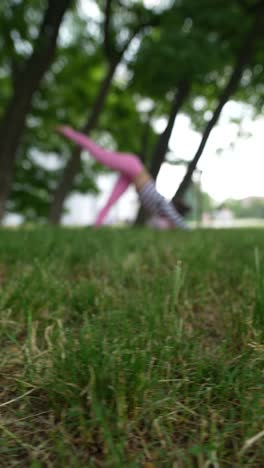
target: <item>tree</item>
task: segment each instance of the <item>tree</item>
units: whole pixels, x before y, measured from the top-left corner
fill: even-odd
[[[107,0],[104,6],[103,39],[103,46],[107,63],[105,75],[98,89],[91,111],[82,127],[82,131],[88,134],[96,127],[104,107],[115,72],[129,46],[138,33],[148,26],[156,23],[158,16],[151,14],[137,3],[131,7],[125,8],[118,8],[114,15],[112,12],[112,0]],[[54,193],[49,216],[50,222],[57,225],[60,221],[66,196],[70,193],[75,176],[80,171],[81,157],[81,149],[75,148],[72,153],[63,173],[62,177]],[[118,29],[122,25],[122,31],[127,36],[125,40],[122,39],[122,35]]]
[[[44,221],[48,216],[51,196],[54,192],[70,157],[73,146],[59,136],[54,130],[56,126],[62,119],[77,128],[81,126],[87,115],[86,104],[88,108],[92,107],[95,95],[105,70],[104,59],[98,43],[99,37],[95,34],[96,24],[93,19],[87,19],[78,14],[78,10],[67,17],[67,40],[60,39],[55,60],[49,72],[44,79],[38,91],[35,95],[31,111],[27,118],[27,131],[23,139],[20,149],[20,157],[16,162],[16,168],[12,191],[7,206],[9,211],[23,214],[25,220],[36,221]],[[136,109],[133,95],[128,89],[124,90],[124,82],[115,81],[112,85],[108,97],[108,104],[103,111],[95,136],[101,140],[102,144],[116,146],[127,151],[141,152],[141,142],[144,132],[144,126],[142,114]],[[76,175],[70,193],[76,192],[80,193],[97,192],[95,175],[105,169],[96,163],[83,152],[81,160],[81,169]],[[149,138],[153,140],[154,133],[151,129]],[[135,138],[136,133],[141,138]]]
[[[264,2],[262,1],[257,3],[253,11],[252,23],[247,32],[237,54],[236,61],[229,79],[219,98],[218,104],[214,112],[212,117],[208,123],[203,134],[201,142],[193,159],[189,164],[185,175],[173,198],[175,202],[177,198],[181,198],[189,187],[193,173],[202,154],[211,132],[218,120],[224,106],[236,90],[239,85],[243,72],[250,63],[255,52],[256,48],[256,42],[257,40],[263,32],[263,25],[262,21],[264,10]]]
[[[175,3],[158,29],[159,35],[155,31],[143,41],[134,66],[135,70],[135,87],[145,96],[151,97],[156,102],[160,101],[167,102],[166,111],[167,124],[164,130],[160,135],[153,149],[151,163],[149,169],[155,180],[168,151],[169,142],[176,118],[181,109],[187,109],[188,98],[199,92],[208,96],[209,100],[216,90],[215,77],[222,76],[224,68],[230,59],[230,47],[222,39],[222,35],[227,33],[230,20],[226,20],[232,12],[230,6],[218,2],[215,9],[211,9],[211,2],[203,0],[201,8],[197,8],[194,1],[187,0],[179,4]],[[145,71],[145,63],[150,66]],[[215,53],[217,47],[218,54]],[[137,221],[143,217],[140,216]]]
[[[234,57],[241,45],[241,38],[249,28],[252,12],[246,14],[238,5],[243,3],[251,6],[251,2],[235,0],[229,4],[216,0],[212,10],[210,0],[185,0],[174,2],[170,9],[156,16],[140,7],[140,2],[126,3],[98,0],[103,19],[86,18],[75,13],[67,16],[67,22],[60,39],[55,60],[35,93],[30,112],[27,113],[27,131],[20,142],[13,188],[8,204],[9,209],[22,212],[28,219],[44,219],[48,212],[48,206],[51,201],[54,209],[54,195],[57,195],[58,220],[62,213],[65,197],[74,191],[97,190],[93,175],[100,167],[83,153],[57,135],[53,128],[59,123],[66,122],[77,128],[88,128],[101,143],[125,151],[138,153],[155,178],[168,153],[170,136],[178,111],[188,113],[196,129],[200,130],[204,128],[206,110],[214,111],[218,90],[222,87],[226,76],[234,62]],[[12,84],[9,78],[10,70],[19,69],[32,53],[30,46],[37,41],[28,32],[29,22],[24,13],[27,8],[24,2],[15,2],[23,10],[15,17],[24,19],[23,29],[20,25],[20,35],[23,39],[23,51],[12,50],[12,40],[7,54],[0,50],[2,102],[8,103],[12,93]],[[149,27],[141,29],[132,48],[125,51],[121,57],[124,74],[109,76],[110,65],[137,31],[139,25],[155,24],[155,28]],[[240,87],[242,99],[254,101],[259,83],[262,73],[256,72],[254,67],[250,76],[250,86]],[[32,0],[31,7],[35,13],[32,22],[35,36],[40,27],[42,11],[40,0]],[[155,120],[164,117],[168,121],[163,132],[158,135],[155,129]],[[54,157],[58,165],[52,169],[42,167],[40,152],[43,160]],[[204,108],[197,112],[194,103],[198,95],[203,97]],[[138,106],[145,97],[151,102],[151,110]],[[0,26],[7,24],[7,19],[2,23],[0,14]],[[253,64],[262,63],[259,57]],[[24,196],[23,190],[27,191],[29,196]],[[259,56],[263,57],[259,45]],[[261,99],[257,107],[261,110]],[[8,27],[5,36],[9,38]],[[87,116],[87,108],[92,110]]]
[[[17,151],[25,128],[26,117],[31,106],[33,97],[40,84],[42,78],[50,66],[54,56],[55,52],[59,28],[65,13],[71,4],[73,0],[60,0],[60,2],[56,2],[49,0],[47,4],[39,30],[38,35],[32,46],[32,52],[25,60],[20,62],[15,60],[15,44],[13,38],[16,32],[19,36],[16,26],[18,19],[14,12],[16,12],[16,4],[13,5],[11,22],[6,29],[6,34],[8,34],[8,43],[12,52],[11,56],[12,78],[12,91],[6,108],[1,120],[0,127],[0,222],[3,218],[6,204],[11,188],[14,166],[17,155]],[[8,9],[10,13],[10,4]]]
[[[264,199],[260,197],[250,197],[240,200],[228,200],[225,202],[225,206],[233,211],[236,218],[264,218]]]
[[[51,195],[56,188],[68,159],[71,155],[72,145],[68,145],[54,130],[61,120],[70,121],[78,127],[86,116],[86,110],[82,104],[92,105],[94,96],[101,76],[104,71],[101,55],[98,51],[98,41],[94,33],[96,25],[93,20],[88,21],[80,16],[78,10],[73,10],[68,14],[66,26],[58,44],[56,56],[51,68],[42,81],[41,85],[35,94],[31,110],[27,116],[27,130],[20,146],[20,157],[16,159],[15,174],[10,195],[7,205],[7,209],[12,212],[19,212],[24,215],[26,220],[30,219],[35,221],[47,219],[50,207]],[[88,191],[97,192],[94,176],[98,169],[90,165],[87,158],[83,158],[82,168],[72,187],[73,192],[85,193]],[[27,197],[23,191],[29,192]]]

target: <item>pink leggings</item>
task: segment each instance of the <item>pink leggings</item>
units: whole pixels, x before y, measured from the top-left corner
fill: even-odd
[[[68,138],[74,141],[83,148],[87,149],[92,156],[99,162],[112,169],[119,171],[120,175],[105,206],[101,210],[96,218],[95,225],[100,226],[103,222],[107,214],[114,203],[118,200],[135,178],[144,168],[143,164],[137,156],[132,154],[122,153],[106,150],[99,146],[85,135],[72,129],[72,128],[65,126],[59,128],[59,131]]]

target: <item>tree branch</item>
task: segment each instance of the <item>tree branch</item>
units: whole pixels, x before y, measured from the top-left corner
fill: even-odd
[[[140,23],[135,27],[134,31],[132,31],[130,36],[125,43],[119,53],[120,56],[122,56],[129,46],[132,41],[137,35],[139,32],[148,27],[153,27],[159,25],[159,18],[157,17],[155,17],[150,20],[142,23]]]
[[[232,73],[226,86],[221,93],[215,110],[211,119],[206,126],[200,144],[194,157],[189,164],[185,175],[173,199],[181,198],[189,187],[193,173],[202,154],[208,139],[221,114],[223,108],[233,94],[234,94],[240,83],[242,75],[246,67],[251,61],[254,54],[256,41],[263,33],[262,23],[264,2],[263,1],[258,4],[258,11],[257,11],[251,28],[245,36],[240,48]]]
[[[108,59],[111,59],[113,51],[112,52],[110,35],[111,33],[111,14],[112,0],[106,0],[105,12],[104,31],[104,45],[105,53]]]

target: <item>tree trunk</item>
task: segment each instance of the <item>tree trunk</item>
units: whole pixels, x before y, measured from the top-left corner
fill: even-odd
[[[140,140],[140,147],[139,152],[138,154],[143,164],[147,167],[148,167],[149,161],[150,138],[151,132],[151,122],[153,114],[153,109],[147,113],[147,119],[143,128],[142,134]]]
[[[190,89],[190,84],[187,80],[180,82],[177,92],[175,93],[168,121],[166,128],[160,136],[154,150],[152,159],[152,163],[150,171],[153,178],[156,179],[160,170],[160,168],[165,159],[168,148],[169,141],[171,136],[175,121],[177,115],[189,93]]]
[[[49,215],[49,222],[55,225],[59,224],[62,216],[64,203],[66,198],[69,193],[75,178],[80,169],[81,163],[81,148],[76,147],[73,151],[67,164],[57,188],[54,192]],[[101,85],[91,113],[87,121],[81,130],[88,135],[96,125],[103,109],[105,101],[109,91],[115,71],[119,62],[117,59],[112,61],[107,73]]]
[[[95,128],[104,106],[112,81],[115,72],[117,67],[121,61],[124,54],[133,40],[140,31],[146,27],[151,26],[152,22],[139,23],[125,42],[120,50],[118,51],[112,42],[110,36],[111,10],[112,0],[107,0],[105,6],[104,47],[109,66],[108,71],[100,87],[92,112],[82,130],[83,132],[88,134]],[[80,169],[81,159],[81,149],[75,149],[65,169],[65,171],[59,184],[54,193],[49,215],[49,222],[53,224],[59,224],[62,216],[64,203],[67,196],[70,192],[74,179]],[[156,20],[153,24],[156,24]]]
[[[254,51],[255,41],[260,31],[260,18],[257,17],[250,31],[247,35],[239,52],[237,58],[233,71],[229,80],[221,95],[217,106],[211,119],[206,126],[201,142],[193,159],[189,164],[185,175],[172,200],[174,203],[177,199],[181,199],[189,187],[192,179],[192,176],[196,168],[198,162],[202,154],[211,132],[219,118],[223,108],[237,88],[240,82],[244,69],[250,61]]]
[[[182,81],[179,85],[177,92],[175,92],[167,125],[165,129],[159,138],[153,152],[152,161],[150,172],[153,178],[156,179],[159,172],[161,166],[165,159],[168,148],[169,141],[171,136],[175,121],[177,115],[189,93],[191,87],[190,82],[186,81]],[[136,218],[135,223],[136,225],[140,225],[144,223],[146,219],[146,215],[145,211],[141,207]]]
[[[50,66],[55,54],[57,39],[60,25],[64,14],[73,0],[61,0],[57,2],[49,0],[47,8],[44,15],[37,42],[33,52],[29,59],[25,62],[19,74],[13,82],[14,86],[13,93],[7,108],[0,123],[0,223],[4,216],[6,203],[10,192],[12,183],[14,166],[18,148],[22,138],[25,127],[26,117],[31,107],[33,95],[38,88],[45,73]]]

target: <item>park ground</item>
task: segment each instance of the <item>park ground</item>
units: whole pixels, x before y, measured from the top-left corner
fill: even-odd
[[[0,235],[0,466],[37,468],[52,467],[115,467],[171,468],[264,467],[264,387],[263,383],[264,345],[264,229],[197,230],[192,232],[157,232],[146,229],[98,229],[42,228],[1,229]]]

